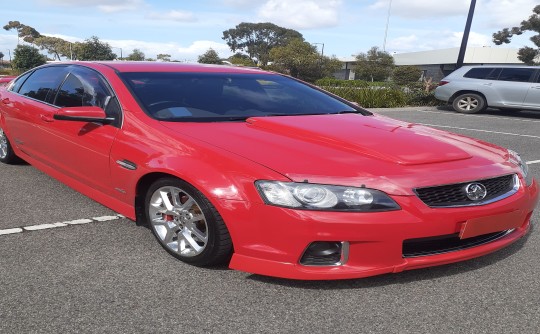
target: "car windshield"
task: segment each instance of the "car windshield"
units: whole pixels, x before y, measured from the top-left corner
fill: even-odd
[[[243,120],[249,117],[272,116],[283,116],[344,113],[361,113],[360,109],[356,109],[320,91],[300,82],[280,75],[270,74],[195,73],[145,72],[126,72],[120,74],[122,78],[130,88],[144,110],[153,118],[166,121],[230,121]]]

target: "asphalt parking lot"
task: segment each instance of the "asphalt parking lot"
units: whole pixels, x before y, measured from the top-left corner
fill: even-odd
[[[161,248],[148,229],[139,226],[81,195],[28,165],[0,166],[0,333],[151,333],[172,332],[195,333],[323,333],[540,333],[540,216],[538,208],[532,218],[536,224],[528,235],[508,248],[480,258],[455,264],[357,280],[306,282],[270,278],[219,268],[206,269],[190,266],[176,260]],[[520,152],[535,177],[540,180],[540,112],[506,113],[494,110],[478,115],[463,115],[441,108],[408,108],[404,110],[374,110],[382,115],[416,123],[420,123],[482,139]]]

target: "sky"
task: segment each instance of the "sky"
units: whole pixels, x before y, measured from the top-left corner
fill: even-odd
[[[103,41],[109,43],[116,54],[126,56],[136,48],[144,52],[147,58],[154,58],[161,53],[170,54],[174,60],[193,62],[211,47],[222,57],[226,58],[232,54],[222,37],[222,32],[244,22],[271,22],[280,26],[296,30],[303,34],[305,40],[313,44],[326,55],[334,55],[340,58],[350,58],[375,46],[392,53],[399,53],[459,47],[471,0],[211,0],[19,0],[15,1],[2,1],[0,22],[2,26],[11,21],[17,21],[33,27],[43,35],[60,37],[71,42],[82,41],[92,36],[97,36]],[[538,0],[478,0],[469,40],[469,46],[519,48],[533,43],[528,40],[533,34],[514,37],[512,43],[504,46],[494,46],[491,35],[502,28],[516,26],[523,20],[529,17]],[[2,29],[0,33],[0,50],[7,59],[17,45],[16,31],[6,31]],[[388,24],[386,43],[384,43],[387,20]]]

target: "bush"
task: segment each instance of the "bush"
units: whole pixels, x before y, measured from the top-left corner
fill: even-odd
[[[435,106],[442,105],[443,102],[435,98],[433,91],[426,92],[425,90],[410,90],[407,94],[407,105],[414,106]]]
[[[368,85],[370,84],[365,81],[359,80],[344,80],[332,78],[323,78],[316,81],[315,84],[322,87],[357,87],[364,88],[370,86]]]
[[[417,82],[419,82],[422,72],[420,68],[416,66],[412,66],[406,65],[408,66],[400,66],[395,68],[392,75],[392,79],[395,84],[400,85],[405,85]]]
[[[392,108],[410,106],[434,106],[441,105],[441,101],[436,99],[432,90],[426,91],[425,85],[419,82],[408,86],[404,86],[400,87],[395,85],[359,87],[349,86],[343,85],[344,80],[328,79],[321,79],[316,83],[325,83],[330,85],[319,85],[323,89],[337,95],[349,101],[357,103],[363,107],[368,108]]]
[[[385,108],[399,107],[407,105],[407,98],[406,93],[399,89],[372,87],[361,88],[355,87],[342,87],[328,86],[322,88],[349,101],[357,103],[363,107],[368,108]]]

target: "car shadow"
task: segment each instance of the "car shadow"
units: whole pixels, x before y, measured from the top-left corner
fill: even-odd
[[[535,228],[532,224],[529,233],[518,241],[507,247],[490,254],[477,258],[461,262],[427,268],[406,271],[396,274],[387,274],[365,278],[356,279],[325,281],[321,280],[315,281],[307,281],[293,280],[264,276],[253,274],[247,277],[247,279],[268,284],[280,285],[285,287],[305,289],[339,290],[346,289],[360,289],[382,287],[397,284],[404,284],[463,274],[490,266],[511,256],[523,248]]]
[[[494,108],[487,108],[486,110],[480,113],[474,114],[472,115],[491,115],[495,116],[504,117],[524,119],[540,119],[540,111],[522,110],[501,110]],[[436,107],[437,110],[443,112],[451,112],[457,114],[461,114],[455,111],[454,112],[453,107],[446,105]]]

